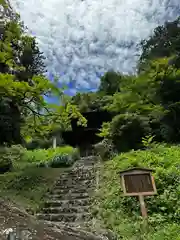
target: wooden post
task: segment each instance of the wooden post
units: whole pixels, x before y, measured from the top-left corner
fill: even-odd
[[[144,199],[144,196],[143,195],[139,195],[139,199],[141,211],[142,217],[145,219],[147,219],[147,211]]]
[[[141,211],[142,216],[143,220],[143,231],[146,232],[147,230],[148,224],[148,220],[147,209],[145,204],[144,197],[143,195],[139,195],[139,199]]]

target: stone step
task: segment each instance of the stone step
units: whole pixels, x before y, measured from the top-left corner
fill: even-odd
[[[89,206],[81,206],[79,207],[59,207],[47,208],[43,208],[41,211],[41,213],[48,214],[61,214],[66,213],[64,214],[69,213],[81,213],[88,212],[89,208]]]
[[[56,181],[55,185],[68,185],[66,184],[71,185],[78,184],[85,185],[91,183],[93,183],[95,180],[95,178],[90,179],[84,178],[86,179],[75,178],[77,179],[61,179]]]
[[[57,188],[61,189],[68,188],[73,188],[71,189],[76,188],[86,187],[88,188],[94,185],[95,183],[95,179],[90,179],[92,180],[75,181],[62,181],[60,180],[56,182],[54,188],[57,189]]]
[[[79,172],[70,174],[67,176],[60,176],[60,178],[56,180],[60,180],[63,179],[61,180],[72,179],[78,179],[76,178],[83,180],[87,179],[91,179],[95,177],[96,176],[96,172],[95,171],[93,172],[89,172],[83,173]]]
[[[91,170],[95,168],[95,167],[98,162],[96,161],[92,161],[80,160],[78,161],[74,164],[73,169],[76,169],[77,167],[86,169],[87,170],[88,169],[90,170],[91,168]],[[90,168],[87,168],[87,169],[84,167],[88,166]]]
[[[85,192],[83,193],[76,193],[60,194],[49,194],[48,197],[50,199],[68,200],[75,199],[84,199],[89,198],[89,193]]]
[[[63,172],[61,175],[62,176],[72,175],[78,173],[84,174],[88,173],[92,173],[97,169],[93,168],[85,169],[82,167],[80,168],[72,168],[72,170],[67,173],[64,174]]]
[[[64,200],[47,200],[44,205],[45,208],[52,207],[70,207],[75,206],[73,207],[78,206],[85,206],[90,205],[92,201],[91,200],[90,198],[85,198],[87,199],[80,199]]]
[[[76,214],[66,213],[68,214],[37,214],[37,218],[43,220],[49,221],[64,222],[71,222],[82,221],[89,220],[91,219],[91,215],[90,213]]]
[[[76,165],[73,166],[78,167],[79,165],[79,167],[83,166],[87,166],[92,167],[96,165],[97,163],[93,161],[87,161],[89,162],[83,161],[81,161],[81,160],[77,162]]]
[[[67,194],[72,193],[70,194],[82,193],[86,192],[91,193],[93,192],[95,188],[90,187],[92,188],[83,187],[85,188],[76,188],[68,189],[70,188],[58,189],[60,188],[52,189],[51,192],[50,190],[48,194],[52,194],[56,195],[63,194]]]
[[[60,191],[58,190],[63,191],[68,191],[73,190],[71,191],[90,189],[94,188],[95,184],[92,184],[88,186],[84,185],[56,185],[53,187],[53,191]]]
[[[83,161],[81,160],[88,161],[98,161],[98,157],[94,155],[91,155],[87,156],[81,157],[79,161]]]
[[[60,179],[70,179],[68,178],[72,179],[76,179],[77,178],[82,179],[86,180],[84,179],[94,178],[96,176],[96,172],[95,171],[91,172],[88,172],[82,173],[79,171],[77,172],[72,173],[67,176],[60,176],[59,180]]]
[[[57,179],[57,181],[61,180],[63,181],[67,181],[69,179],[73,181],[76,180],[84,181],[82,180],[92,179],[96,177],[96,173],[94,172],[92,173],[87,173],[83,175],[80,173],[76,173],[78,174],[71,175],[64,177],[61,176],[61,177]]]

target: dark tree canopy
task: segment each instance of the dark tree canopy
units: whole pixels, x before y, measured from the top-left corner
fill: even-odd
[[[166,22],[164,25],[156,27],[152,35],[150,38],[141,42],[142,52],[139,62],[139,71],[141,71],[146,67],[149,60],[152,60],[158,58],[165,57],[169,57],[173,55],[177,56],[176,57],[176,63],[180,65],[179,57],[180,55],[180,17],[175,20],[176,21],[170,22]]]
[[[111,72],[107,72],[100,80],[100,85],[98,91],[105,94],[109,95],[113,95],[115,92],[119,92],[120,91],[121,75],[113,71],[109,71]]]

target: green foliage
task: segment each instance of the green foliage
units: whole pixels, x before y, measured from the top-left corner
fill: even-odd
[[[14,145],[9,148],[10,147],[0,147],[1,164],[0,171],[2,173],[12,170],[14,165],[22,158],[25,151],[25,149],[20,145]]]
[[[149,123],[148,118],[135,114],[127,113],[125,114],[121,114],[117,115],[113,118],[111,123],[105,124],[103,126],[99,135],[101,136],[105,136],[111,139],[117,150],[122,151],[126,151],[130,149],[136,149],[141,147],[142,146],[141,141],[142,137],[149,133],[151,130]]]
[[[50,167],[56,168],[60,167],[64,167],[71,166],[74,162],[72,156],[66,155],[62,155],[60,156],[56,155],[50,162],[48,165]]]
[[[179,120],[178,116],[179,106],[179,83],[180,71],[174,66],[168,64],[169,59],[156,59],[150,63],[148,71],[137,76],[127,76],[121,79],[121,92],[115,93],[110,104],[105,108],[108,110],[115,113],[115,116],[110,123],[104,123],[98,136],[111,138],[119,151],[124,151],[131,149],[136,149],[142,146],[141,141],[142,137],[148,134],[155,135],[157,139],[168,141],[179,141]]]
[[[25,122],[22,126],[21,131],[22,136],[26,139],[28,138],[38,142],[42,140],[47,141],[51,138],[53,134],[59,133],[60,135],[61,131],[67,131],[71,129],[71,120],[73,119],[77,119],[77,124],[79,125],[86,126],[87,122],[87,121],[82,115],[79,111],[76,105],[72,105],[69,101],[66,105],[67,106],[48,105],[48,112],[45,114],[34,118],[34,116],[32,115],[28,115]]]
[[[78,93],[74,96],[72,98],[72,104],[73,104],[77,105],[81,113],[93,111],[98,111],[102,110],[107,107],[108,104],[112,101],[112,97],[111,96],[103,95],[103,94],[99,92],[93,93],[95,92],[90,92],[88,93]]]
[[[0,148],[1,154],[0,152],[1,158],[1,173],[6,172],[11,170],[16,171],[16,169],[24,169],[34,167],[54,167],[56,164],[56,167],[65,167],[70,165],[80,158],[79,151],[80,150],[68,146],[53,148],[46,149],[28,150],[24,148],[20,145],[14,145],[9,148],[7,147],[2,147]],[[59,165],[55,163],[58,162],[59,161]],[[60,159],[57,161],[55,160],[59,158]]]
[[[78,149],[73,149],[73,148],[69,146],[65,146],[63,147],[51,148],[46,150],[44,149],[30,150],[26,150],[20,160],[22,162],[26,162],[39,164],[41,162],[45,162],[45,163],[52,160],[54,157],[58,156],[62,156],[66,155],[66,156],[70,155],[74,157],[76,160],[78,153]]]
[[[105,95],[112,95],[116,92],[119,92],[120,90],[121,78],[124,76],[122,76],[118,73],[111,71],[110,71],[106,73],[105,74],[100,80],[100,85],[98,90],[99,92],[104,94]]]
[[[100,130],[100,132],[96,134],[100,137],[105,138],[111,137],[110,136],[110,131],[111,123],[109,122],[103,122],[102,127]]]
[[[69,152],[64,151],[63,152],[61,148],[61,151],[55,153],[51,156],[45,161],[42,161],[36,165],[40,167],[44,167],[59,168],[72,166],[74,162],[80,159],[80,155],[78,149],[74,149]]]
[[[4,173],[10,171],[12,168],[12,166],[13,162],[12,164],[11,154],[9,153],[7,148],[1,147],[0,150],[0,173]]]
[[[0,55],[0,124],[0,129],[2,133],[0,140],[0,144],[4,144],[6,142],[10,144],[15,143],[22,143],[22,137],[27,139],[27,137],[40,139],[47,138],[50,133],[57,130],[62,130],[70,128],[70,120],[73,118],[77,118],[78,124],[86,125],[86,120],[80,113],[77,107],[71,104],[63,95],[62,90],[58,88],[56,81],[52,82],[44,76],[45,71],[44,58],[43,54],[39,49],[35,38],[27,35],[24,25],[20,20],[18,15],[14,20],[10,21],[4,25],[0,40],[0,46],[1,50]],[[44,96],[49,97],[56,96],[60,98],[62,106],[49,104],[45,101]]]
[[[46,199],[45,195],[50,188],[51,188],[55,181],[60,176],[64,169],[46,168],[39,168],[31,166],[22,169],[18,168],[12,172],[8,172],[0,176],[0,196],[3,198],[8,199],[13,202],[13,201],[26,210],[30,210],[31,213],[36,212],[44,203]]]
[[[179,46],[180,34],[180,28],[179,24],[180,22],[180,18],[178,17],[175,21],[171,22],[167,22],[163,25],[155,28],[153,33],[148,39],[141,41],[140,45],[141,45],[142,49],[142,53],[140,57],[139,64],[138,69],[139,67],[139,71],[142,71],[147,68],[149,60],[151,60],[157,58],[168,57],[174,54],[178,57],[174,58],[174,62],[176,66],[180,66],[179,56],[180,50]]]
[[[79,151],[69,146],[60,147],[55,149],[48,149],[46,150],[42,149],[31,151],[29,151],[20,145],[15,145],[10,148],[6,147],[4,148],[0,148],[0,171],[5,174],[0,175],[0,196],[10,198],[11,201],[15,201],[22,204],[22,206],[30,208],[34,211],[44,203],[45,199],[45,195],[50,187],[51,189],[57,177],[60,177],[61,172],[66,168],[72,165],[75,161],[79,159]]]
[[[155,142],[153,140],[155,136],[150,134],[142,138],[142,143],[145,148],[149,148],[155,144]]]
[[[105,224],[109,228],[114,231],[119,235],[119,239],[167,239],[172,233],[173,239],[178,239],[180,229],[178,225],[180,222],[180,177],[180,150],[179,146],[174,146],[160,145],[158,146],[154,146],[152,149],[143,151],[132,151],[128,153],[124,153],[114,158],[113,160],[106,163],[102,174],[101,184],[97,199],[94,205],[97,215]],[[155,169],[154,176],[158,192],[158,196],[147,197],[145,199],[148,209],[148,216],[149,228],[144,233],[142,230],[142,223],[140,215],[140,208],[138,200],[136,197],[122,197],[122,191],[119,180],[119,171],[121,171],[133,167],[145,167]]]

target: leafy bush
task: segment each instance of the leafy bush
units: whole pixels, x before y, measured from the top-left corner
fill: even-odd
[[[8,151],[8,148],[4,147],[0,147],[0,173],[4,173],[11,170],[12,166],[12,163],[11,156]]]
[[[111,161],[107,162],[105,165],[99,193],[95,204],[96,208],[95,211],[97,215],[105,224],[109,228],[116,232],[124,239],[169,239],[168,237],[171,231],[174,239],[178,239],[180,228],[175,229],[173,226],[177,226],[180,222],[180,146],[159,145],[145,151],[139,150],[121,154],[116,157]],[[141,231],[141,223],[139,200],[135,197],[124,197],[121,195],[122,191],[119,182],[119,176],[118,172],[125,169],[138,166],[151,168],[155,170],[154,175],[158,193],[157,196],[147,197],[145,199],[148,209],[149,232],[143,233]],[[163,226],[168,226],[170,232]]]
[[[137,149],[141,147],[142,147],[142,145],[141,141],[144,136],[151,132],[151,129],[149,125],[149,119],[145,117],[136,115],[137,114],[131,114],[127,113],[125,114],[120,114],[114,117],[110,125],[110,131],[109,129],[110,135],[110,139],[112,139],[113,143],[119,151],[127,151],[131,149]]]
[[[72,156],[70,155],[65,154],[67,155],[62,155],[58,156],[58,155],[53,158],[52,161],[49,162],[49,167],[57,168],[60,167],[64,167],[71,166],[73,163],[74,162]]]
[[[21,146],[23,145],[12,145],[9,149],[8,147],[8,152],[11,157],[11,160],[14,162],[22,158],[26,149]]]
[[[19,160],[23,156],[24,150],[22,146],[20,145],[14,145],[10,147],[1,147],[0,150],[0,172],[3,173],[11,170],[13,165],[15,164],[15,162]]]
[[[57,148],[30,150],[28,150],[24,148],[20,145],[15,145],[9,148],[5,147],[0,149],[1,160],[0,158],[1,171],[4,172],[8,171],[11,169],[12,165],[14,169],[19,168],[17,169],[22,169],[28,167],[34,166],[43,167],[52,167],[56,165],[56,167],[64,166],[68,166],[78,159],[80,158],[79,151],[78,149],[75,149],[69,146],[66,146]]]
[[[70,165],[75,161],[80,158],[79,151],[78,149],[75,149],[69,146],[64,146],[66,147],[52,148],[46,150],[44,149],[33,150],[31,151],[29,150],[25,152],[22,159],[20,160],[23,162],[32,163],[30,164],[35,164],[39,167],[59,167],[68,166]]]
[[[43,163],[42,161],[38,166],[41,167],[49,167],[56,168],[63,167],[67,167],[71,166],[74,162],[80,158],[80,155],[78,150],[76,149],[74,149],[71,154],[64,154],[58,155],[60,154],[55,155],[52,159],[50,159],[47,161]]]
[[[41,162],[45,162],[49,160],[52,160],[53,157],[57,155],[72,154],[74,154],[74,151],[78,151],[79,150],[74,150],[72,147],[68,146],[63,146],[65,147],[60,147],[53,149],[55,148],[43,149],[29,150],[25,152],[22,159],[20,160],[33,163],[33,162],[37,163]]]

